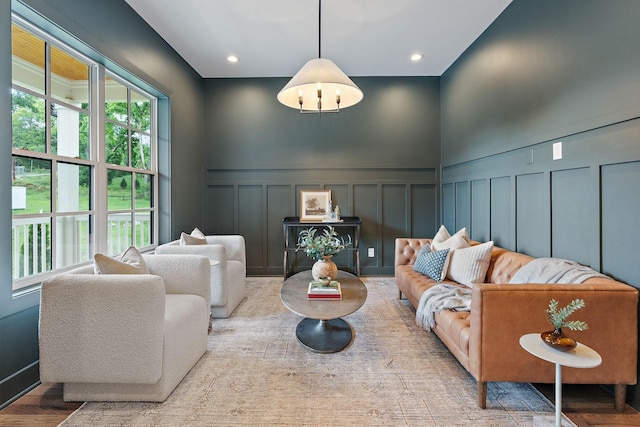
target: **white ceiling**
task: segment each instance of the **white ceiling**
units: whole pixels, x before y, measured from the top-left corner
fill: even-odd
[[[234,77],[291,77],[309,60],[318,57],[318,0],[125,0],[129,5],[147,22],[204,78]],[[322,5],[322,21],[321,44],[322,56],[332,60],[349,76],[440,76],[495,19],[509,4],[512,0],[323,0]],[[425,57],[415,64],[408,59],[414,53],[420,53]],[[231,53],[240,59],[236,64],[229,63],[226,59]]]

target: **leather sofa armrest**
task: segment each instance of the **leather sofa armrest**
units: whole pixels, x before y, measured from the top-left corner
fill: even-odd
[[[577,298],[584,299],[586,306],[573,314],[571,318],[586,321],[589,327],[586,331],[564,331],[576,340],[594,349],[602,356],[603,362],[601,366],[590,371],[589,379],[592,383],[635,384],[637,379],[638,333],[638,289],[613,280],[590,280],[584,284],[494,284],[484,283],[474,284],[472,293],[471,328],[469,347],[470,372],[479,381],[533,381],[547,379],[537,376],[532,366],[544,363],[527,354],[519,345],[519,338],[526,333],[543,332],[552,329],[545,313],[551,299],[557,299],[562,307]],[[563,375],[568,382],[580,382],[581,369],[569,369]],[[547,372],[552,377],[553,370]]]

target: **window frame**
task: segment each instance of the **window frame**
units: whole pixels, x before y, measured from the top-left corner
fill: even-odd
[[[120,211],[131,215],[133,241],[128,244],[135,245],[136,214],[147,213],[151,222],[149,244],[138,247],[142,252],[153,250],[157,245],[159,233],[159,215],[158,186],[159,182],[158,161],[158,97],[131,81],[118,75],[117,70],[109,69],[73,48],[12,12],[11,23],[39,38],[45,43],[44,93],[40,93],[11,80],[11,88],[45,100],[45,111],[46,131],[45,152],[36,152],[11,146],[12,159],[16,156],[51,161],[50,184],[50,196],[51,208],[49,212],[26,214],[12,214],[12,222],[17,219],[50,218],[50,269],[32,275],[16,278],[12,275],[11,286],[14,297],[38,288],[41,282],[49,276],[90,263],[95,253],[108,253],[108,242],[107,169],[125,170],[133,175],[141,173],[151,176],[151,189],[149,207],[135,209],[135,187],[131,184],[132,198],[131,209]],[[129,94],[134,91],[150,100],[150,124],[148,133],[150,142],[150,153],[149,170],[131,167],[131,136],[133,131],[144,132],[132,126],[130,119],[127,124],[129,161],[127,166],[106,164],[105,151],[106,142],[105,129],[105,88],[107,77],[125,85]],[[89,114],[89,126],[88,143],[89,155],[87,159],[60,155],[52,152],[51,129],[51,117],[48,109],[51,104],[59,105]],[[51,88],[51,46],[88,65],[88,111],[66,102],[53,94]],[[87,260],[60,268],[56,268],[56,239],[60,238],[56,228],[59,217],[89,216],[89,252]],[[88,210],[57,212],[57,167],[59,163],[90,167]],[[12,271],[16,249],[12,246]],[[126,106],[130,110],[130,94]]]

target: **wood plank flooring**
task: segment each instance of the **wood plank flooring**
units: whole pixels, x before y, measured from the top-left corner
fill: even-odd
[[[613,406],[613,398],[599,386],[569,385],[563,385],[563,412],[579,427],[589,427],[598,426],[617,427],[640,426],[640,413],[627,404],[624,413],[618,413]],[[42,384],[0,411],[0,427],[54,427],[63,421],[81,405],[81,403],[67,403],[62,400],[62,386],[58,384]],[[550,384],[535,385],[540,391],[553,402],[554,396],[554,386]]]
[[[62,385],[49,383],[47,384],[42,384],[38,386],[0,411],[0,426],[5,427],[25,427],[56,426],[63,421],[82,404],[77,402],[68,403],[63,401],[62,396]]]

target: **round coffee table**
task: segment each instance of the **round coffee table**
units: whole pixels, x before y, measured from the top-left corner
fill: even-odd
[[[284,305],[291,311],[306,318],[297,324],[296,335],[300,343],[310,350],[321,353],[332,353],[341,351],[348,346],[352,339],[352,331],[350,325],[340,317],[356,312],[365,302],[367,297],[367,290],[363,282],[355,276],[343,271],[339,271],[337,279],[341,284],[342,292],[342,300],[308,300],[307,295],[308,285],[312,280],[311,271],[303,271],[292,276],[283,283],[281,290],[281,299]]]

